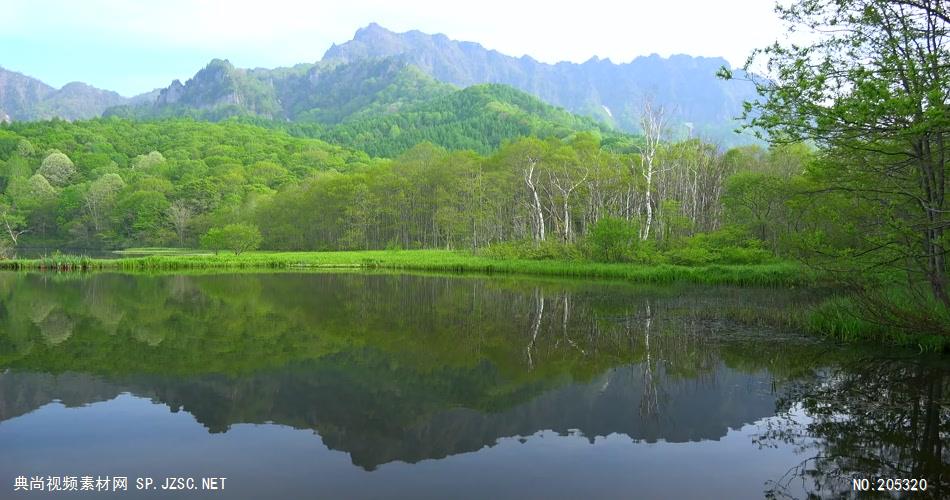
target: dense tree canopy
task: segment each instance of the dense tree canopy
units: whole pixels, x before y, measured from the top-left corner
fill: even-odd
[[[949,307],[946,254],[948,250],[946,194],[947,144],[950,122],[950,14],[944,1],[862,0],[852,1],[800,0],[777,10],[792,28],[808,33],[814,41],[806,45],[773,45],[754,55],[749,64],[764,59],[772,79],[757,82],[764,99],[749,108],[752,124],[763,128],[775,143],[806,141],[816,144],[820,152],[810,174],[816,184],[803,191],[830,199],[848,198],[837,213],[830,214],[846,233],[844,238],[814,232],[810,245],[818,254],[832,257],[832,267],[860,271],[901,270],[927,283],[934,297]],[[755,179],[734,180],[734,189],[743,192],[739,204],[756,219],[763,236],[771,207],[762,197],[782,187]]]
[[[420,248],[482,249],[521,241],[543,253],[571,245],[602,260],[646,260],[655,249],[668,250],[698,233],[718,230],[728,223],[746,228],[779,251],[792,251],[789,225],[774,225],[773,214],[801,221],[788,207],[784,187],[801,173],[809,150],[763,151],[754,147],[724,152],[699,140],[658,144],[654,159],[655,176],[647,187],[642,174],[645,164],[640,148],[623,148],[597,134],[576,133],[561,139],[527,137],[507,142],[487,156],[421,142],[392,159],[372,159],[364,153],[247,124],[171,120],[140,122],[112,118],[81,122],[16,123],[0,129],[0,181],[3,186],[2,211],[7,247],[65,247],[94,249],[158,245],[196,247],[202,235],[209,248],[242,251],[248,247],[220,242],[225,226],[239,224],[260,232],[262,248],[294,250]],[[614,241],[619,227],[641,227],[649,210],[653,230],[645,241]],[[747,204],[762,196],[783,209],[767,213]],[[746,189],[742,178],[765,176],[771,180]],[[680,253],[675,259],[691,262],[711,253]],[[588,248],[587,237],[596,226],[601,229]],[[761,187],[776,184],[777,193]]]
[[[0,205],[7,242],[22,246],[20,233],[29,239],[28,246],[66,246],[84,248],[107,248],[160,244],[193,244],[210,227],[248,218],[256,201],[273,195],[284,186],[301,182],[315,172],[329,171],[346,172],[373,163],[366,154],[309,139],[294,138],[284,133],[236,123],[215,124],[180,120],[135,123],[114,118],[72,123],[57,121],[13,124],[0,129]]]

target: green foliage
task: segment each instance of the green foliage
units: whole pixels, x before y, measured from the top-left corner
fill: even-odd
[[[17,141],[16,150],[15,150],[17,155],[23,158],[27,158],[32,156],[36,153],[35,148],[31,142],[25,139],[21,139]]]
[[[249,224],[229,224],[221,228],[211,228],[201,239],[201,244],[203,248],[214,250],[216,252],[226,248],[233,251],[235,255],[239,255],[243,252],[258,248],[262,240],[261,234],[257,227]]]
[[[205,234],[201,236],[200,241],[201,248],[212,250],[217,254],[221,250],[227,247],[227,243],[224,237],[224,233],[222,228],[210,228]]]
[[[318,136],[329,141],[343,144],[365,151],[374,156],[388,157],[397,156],[421,142],[430,142],[449,149],[469,149],[486,155],[506,141],[528,136],[566,138],[578,132],[595,131],[607,135],[613,134],[606,127],[589,118],[583,118],[546,104],[533,96],[503,85],[477,85],[404,108],[399,112],[349,120],[338,126],[323,130]]]
[[[950,226],[946,209],[947,177],[947,145],[950,140],[950,113],[946,92],[950,85],[950,47],[944,42],[950,33],[950,18],[940,2],[920,2],[799,0],[778,6],[777,11],[791,30],[801,31],[808,44],[775,44],[755,53],[747,65],[769,68],[768,78],[756,79],[761,99],[747,105],[746,116],[777,145],[806,142],[820,148],[813,160],[806,163],[805,174],[811,184],[806,200],[789,200],[800,208],[807,204],[827,207],[820,213],[833,224],[824,224],[805,218],[799,241],[821,265],[841,272],[844,281],[873,283],[896,272],[911,290],[926,283],[935,299],[950,308],[946,228]],[[735,187],[736,201],[746,200],[746,208],[763,215],[781,199],[781,184],[759,182]],[[786,148],[775,152],[794,160],[801,153]]]
[[[117,231],[131,241],[144,243],[159,242],[163,240],[165,236],[160,232],[164,225],[164,214],[170,204],[163,193],[152,190],[138,190],[131,191],[116,202],[115,212],[117,219]]]
[[[15,248],[12,241],[8,237],[0,235],[0,260],[11,258],[15,255]]]
[[[565,140],[528,138],[507,143],[491,156],[447,150],[429,143],[419,143],[392,161],[370,161],[364,154],[262,128],[232,122],[215,124],[176,120],[146,123],[108,119],[74,123],[15,123],[7,129],[44,149],[56,148],[69,153],[84,174],[59,189],[43,188],[38,177],[32,190],[26,179],[15,175],[4,195],[11,201],[9,214],[30,237],[88,247],[160,245],[197,246],[199,234],[206,248],[244,250],[223,240],[223,228],[238,221],[259,227],[263,248],[287,250],[466,248],[505,258],[580,262],[587,258],[655,265],[671,262],[693,265],[764,262],[766,250],[746,242],[728,241],[719,235],[689,239],[705,225],[716,227],[701,205],[657,199],[654,238],[640,242],[635,229],[643,213],[618,216],[624,194],[639,189],[636,157],[604,148],[595,134],[576,134]],[[668,149],[664,154],[676,176],[656,181],[666,191],[687,187],[679,173],[678,166],[707,169],[712,181],[719,175],[714,151],[694,140]],[[547,231],[546,239],[532,232],[533,199],[524,179],[529,164]],[[505,90],[489,86],[469,91],[472,96],[504,95]],[[7,162],[20,162],[11,148]],[[587,209],[598,202],[600,215]]]
[[[847,342],[864,342],[868,341],[893,344],[918,348],[923,351],[941,351],[950,347],[950,310],[934,298],[909,291],[905,288],[886,288],[851,293],[826,300],[811,310],[805,318],[805,328],[814,333]]]
[[[165,162],[164,156],[160,153],[156,151],[152,151],[146,155],[140,155],[132,159],[131,164],[131,168],[139,170],[146,170],[159,165]]]
[[[750,235],[743,228],[735,226],[728,226],[720,230],[708,233],[699,233],[682,241],[682,243],[664,253],[673,264],[688,265],[733,264],[762,264],[776,261],[774,255],[770,252],[762,248],[761,242]]]
[[[27,190],[25,193],[17,193],[17,188],[11,185],[10,192],[14,193],[14,197],[20,207],[28,207],[36,203],[41,203],[53,199],[57,194],[55,189],[42,174],[37,173],[30,177],[26,182]]]
[[[591,256],[595,259],[607,262],[615,262],[631,260],[634,250],[639,239],[639,228],[629,221],[614,217],[603,217],[591,228],[587,238],[587,242]]]
[[[42,175],[52,185],[58,187],[62,187],[68,184],[77,173],[76,169],[71,159],[60,151],[55,150],[46,156],[36,174]]]
[[[486,248],[486,255],[492,258],[499,259],[557,260],[583,260],[583,253],[574,245],[551,240],[538,243],[527,241],[519,241],[499,243]]]
[[[294,185],[314,173],[333,169],[343,171],[370,163],[365,154],[328,145],[318,140],[295,138],[281,132],[233,123],[215,124],[178,120],[145,123],[107,119],[84,122],[20,122],[4,127],[0,143],[0,195],[9,207],[8,214],[31,246],[122,247],[161,244],[197,245],[195,237],[214,225],[223,225],[282,187]],[[27,149],[22,143],[50,153],[41,159],[21,156]]]

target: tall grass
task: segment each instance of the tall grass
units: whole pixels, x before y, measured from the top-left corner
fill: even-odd
[[[836,296],[821,303],[806,314],[803,319],[803,328],[809,332],[849,343],[872,342],[914,347],[922,351],[944,351],[950,349],[950,310],[931,297],[905,289],[888,288]]]
[[[100,261],[84,256],[65,255],[55,254],[50,256],[45,256],[37,259],[19,260],[0,260],[0,269],[11,270],[31,270],[54,271],[86,271],[96,269],[102,267],[97,263],[106,261]]]
[[[336,268],[409,270],[463,273],[545,275],[584,278],[603,278],[645,283],[689,282],[707,284],[774,286],[807,285],[816,282],[816,274],[799,265],[787,262],[766,264],[689,266],[666,264],[654,265],[632,264],[612,264],[566,260],[550,260],[500,259],[476,256],[469,253],[438,250],[414,250],[408,251],[306,252],[253,252],[237,255],[226,253],[215,255],[160,255],[114,259],[90,259],[83,257],[60,256],[42,259],[0,261],[0,269],[79,270],[123,270],[128,271],[214,269],[279,269]]]

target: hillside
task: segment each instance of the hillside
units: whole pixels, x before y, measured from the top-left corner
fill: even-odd
[[[227,61],[215,60],[184,84],[175,83],[162,91],[154,103],[112,108],[105,115],[136,119],[157,119],[179,117],[216,121],[234,118],[261,126],[284,129],[298,136],[315,137],[364,151],[374,156],[387,157],[397,156],[420,142],[429,142],[453,150],[469,149],[488,154],[505,141],[524,136],[562,137],[588,130],[611,135],[610,127],[593,119],[574,115],[509,86],[496,84],[471,86],[465,89],[438,82],[414,66],[395,58],[369,58],[345,63],[323,63],[270,70],[236,68]]]
[[[364,151],[374,156],[393,157],[421,142],[430,142],[453,150],[469,149],[485,154],[495,149],[505,141],[524,136],[553,137],[563,138],[580,131],[598,131],[603,134],[614,134],[608,128],[592,119],[575,115],[547,104],[530,95],[505,85],[487,84],[473,86],[428,101],[396,113],[380,114],[350,121],[327,129],[320,134],[323,139]]]
[[[134,104],[154,98],[154,94],[150,93],[129,99],[111,91],[99,89],[80,82],[71,82],[58,90],[37,79],[0,67],[0,121],[28,121],[60,118],[68,120],[85,119],[99,116],[109,107],[126,104]]]
[[[722,81],[715,75],[720,66],[730,66],[725,59],[677,55],[667,58],[651,55],[620,64],[593,58],[582,64],[569,63],[545,64],[527,56],[516,58],[485,48],[477,43],[452,40],[441,34],[432,35],[416,31],[394,33],[374,23],[357,31],[352,41],[329,48],[322,61],[354,61],[376,57],[398,57],[439,80],[463,87],[481,83],[502,83],[524,90],[549,103],[579,114],[593,116],[627,131],[636,131],[640,103],[648,95],[673,110],[679,124],[692,123],[695,133],[727,142],[743,141],[730,132],[735,126],[733,119],[742,111],[742,101],[756,98],[753,85],[742,81]]]
[[[155,101],[134,106],[121,106],[107,110],[106,115],[142,119],[185,117],[215,121],[235,116],[250,116],[276,120],[335,124],[354,117],[397,112],[404,107],[453,92],[453,86],[440,83],[411,66],[391,58],[379,59],[374,58],[346,64],[302,64],[289,68],[265,69],[238,69],[226,60],[215,59],[184,84],[177,80],[161,91]]]

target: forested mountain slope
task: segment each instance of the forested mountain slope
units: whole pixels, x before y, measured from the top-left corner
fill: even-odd
[[[417,31],[396,34],[374,23],[357,31],[353,40],[330,48],[322,61],[354,61],[377,57],[398,57],[442,81],[464,87],[480,83],[503,83],[530,93],[549,103],[579,114],[597,117],[628,131],[637,131],[640,106],[644,98],[652,97],[672,110],[683,134],[686,122],[692,124],[693,132],[727,143],[748,142],[732,133],[744,101],[757,97],[751,83],[737,80],[723,81],[715,76],[721,66],[730,66],[725,59],[677,55],[667,58],[651,55],[620,64],[593,58],[582,64],[563,62],[554,65],[539,62],[528,56],[516,58],[485,48],[477,43],[452,40],[441,34],[431,35]]]
[[[593,119],[578,116],[546,104],[534,97],[511,87],[502,85],[477,85],[430,100],[397,113],[377,114],[349,121],[325,130],[319,136],[330,142],[342,144],[364,151],[374,156],[393,157],[421,142],[429,142],[454,150],[469,149],[486,154],[500,146],[504,141],[527,136],[564,138],[581,131],[599,131],[607,135],[618,135]]]
[[[505,141],[527,136],[564,138],[579,132],[595,131],[603,135],[618,136],[609,126],[590,118],[578,116],[545,103],[533,96],[506,85],[477,85],[462,89],[436,81],[413,66],[394,58],[370,59],[347,63],[305,65],[275,70],[245,70],[236,68],[226,61],[215,60],[184,84],[175,84],[162,91],[155,103],[113,108],[106,115],[138,119],[185,117],[216,121],[232,118],[266,127],[283,129],[295,135],[318,138],[364,151],[374,156],[393,157],[425,140],[452,150],[470,149],[482,153],[490,153]]]

